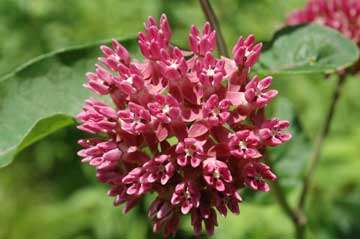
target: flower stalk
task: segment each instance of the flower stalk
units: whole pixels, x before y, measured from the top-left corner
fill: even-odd
[[[299,197],[297,207],[293,208],[288,201],[279,179],[275,181],[271,182],[272,191],[279,205],[286,215],[289,217],[293,224],[295,229],[295,234],[297,239],[305,239],[305,234],[306,224],[307,222],[304,209],[306,204],[306,200],[310,190],[312,181],[314,175],[318,164],[321,157],[321,153],[323,146],[325,140],[329,132],[333,119],[336,107],[341,95],[341,91],[346,80],[346,75],[340,75],[334,89],[333,95],[331,99],[330,106],[325,118],[323,126],[316,139],[314,145],[314,150],[310,159],[309,166],[306,174],[303,180],[303,187]],[[269,158],[269,154],[267,151],[266,156],[266,161],[269,166],[272,167],[274,173],[277,174]]]
[[[302,212],[304,211],[306,204],[306,200],[310,190],[313,177],[321,157],[321,153],[323,146],[325,140],[329,132],[333,119],[336,107],[340,98],[342,89],[347,77],[344,73],[343,75],[339,75],[331,100],[329,109],[326,115],[324,123],[322,128],[318,135],[314,144],[314,150],[312,155],[310,159],[309,166],[306,174],[304,178],[303,187],[299,198],[298,207],[297,205],[299,211]],[[305,229],[305,225],[299,225],[297,232],[297,239],[304,239]]]

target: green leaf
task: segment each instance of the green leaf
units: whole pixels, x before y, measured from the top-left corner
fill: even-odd
[[[263,52],[258,63],[255,68],[255,72],[262,74],[298,74],[321,73],[332,73],[350,66],[359,58],[359,50],[355,43],[345,37],[335,30],[315,24],[305,25],[287,27],[276,33],[267,50]]]
[[[0,130],[1,134],[0,141],[0,167],[5,166],[11,162],[17,153],[39,140],[59,129],[76,123],[72,117],[79,112],[85,99],[91,96],[96,96],[82,86],[85,81],[85,72],[93,70],[96,59],[100,55],[99,46],[101,43],[96,44],[75,47],[58,51],[39,57],[19,68],[12,73],[0,79]],[[132,52],[136,52],[136,39],[128,39],[120,42]]]

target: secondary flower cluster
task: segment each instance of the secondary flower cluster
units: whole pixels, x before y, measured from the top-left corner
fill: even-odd
[[[257,76],[250,78],[249,73],[259,56],[263,44],[257,43],[252,35],[238,40],[233,49],[232,59],[215,57],[212,53],[216,44],[216,34],[207,22],[201,32],[194,26],[190,29],[189,38],[190,53],[170,45],[171,30],[165,14],[158,23],[151,16],[145,24],[145,31],[139,33],[138,42],[144,61],[131,60],[129,53],[120,43],[114,40],[111,48],[102,45],[103,57],[99,59],[95,72],[88,73],[86,87],[100,95],[109,95],[115,103],[111,106],[94,99],[87,100],[78,118],[81,122],[79,129],[95,135],[93,138],[85,139],[79,142],[83,149],[77,154],[97,169],[97,179],[112,186],[108,194],[115,197],[114,204],[126,203],[123,211],[128,212],[146,194],[151,192],[156,194],[156,199],[151,203],[148,214],[154,224],[153,229],[167,236],[176,233],[181,215],[190,214],[192,225],[196,234],[201,233],[203,225],[208,234],[212,234],[217,223],[217,211],[226,217],[228,210],[238,214],[241,198],[237,190],[245,186],[255,190],[269,191],[269,187],[265,180],[275,180],[276,176],[262,160],[265,148],[280,145],[292,137],[286,130],[290,124],[286,121],[277,119],[265,119],[264,109],[278,93],[270,88],[272,80],[270,76],[261,79]]]
[[[290,25],[312,22],[317,22],[321,24],[325,25],[338,30],[347,37],[351,39],[360,47],[360,1],[356,0],[310,0],[307,4],[304,9],[294,11],[288,18],[287,23]]]

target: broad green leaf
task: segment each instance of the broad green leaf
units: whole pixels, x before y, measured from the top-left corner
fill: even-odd
[[[287,27],[276,33],[267,50],[263,52],[258,63],[255,68],[255,72],[262,74],[298,74],[321,73],[332,73],[350,66],[359,58],[359,50],[355,43],[345,37],[335,30],[315,24]]]
[[[75,123],[72,117],[79,112],[85,99],[93,95],[81,85],[86,81],[84,76],[86,72],[92,70],[97,57],[100,55],[99,47],[100,43],[96,44],[71,48],[58,51],[39,57],[21,67],[14,72],[0,79],[0,167],[4,166],[10,163],[17,153],[37,141],[57,130]],[[136,39],[128,39],[120,42],[132,52],[136,51]]]

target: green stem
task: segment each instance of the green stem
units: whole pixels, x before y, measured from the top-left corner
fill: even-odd
[[[324,141],[328,134],[333,118],[335,111],[336,106],[338,101],[340,97],[341,90],[346,79],[345,75],[339,76],[332,98],[328,113],[327,113],[323,127],[320,132],[315,142],[314,150],[312,156],[310,160],[308,171],[304,178],[304,183],[302,191],[300,195],[300,199],[298,205],[299,209],[303,209],[305,205],[305,201],[311,184],[311,180],[313,176],[317,166],[320,159],[321,149],[322,151]]]
[[[274,195],[280,207],[283,211],[291,220],[293,224],[295,231],[296,236],[303,226],[304,224],[305,226],[306,219],[302,211],[293,209],[287,199],[285,195],[286,195],[280,183],[279,177],[276,181],[271,183],[272,192]],[[270,159],[269,154],[266,150],[264,153],[264,158],[267,163],[272,169],[272,171],[276,174],[277,174],[274,167],[269,159]]]
[[[318,135],[314,144],[314,150],[312,156],[311,156],[307,173],[305,174],[303,186],[302,190],[300,194],[298,205],[298,210],[303,212],[305,207],[307,196],[309,193],[311,187],[312,179],[320,159],[321,153],[323,146],[325,140],[329,132],[337,104],[339,100],[343,86],[346,80],[346,75],[340,75],[336,84],[333,94],[328,112],[325,117],[324,124],[321,130]],[[301,239],[305,238],[305,232],[306,226],[305,224],[298,228],[297,233],[297,238]]]

